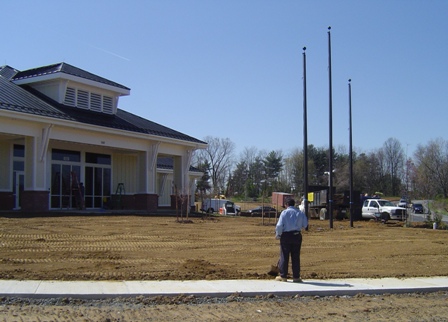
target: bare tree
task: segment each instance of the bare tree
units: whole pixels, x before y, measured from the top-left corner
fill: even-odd
[[[197,156],[197,161],[201,163],[208,162],[210,166],[210,175],[212,182],[214,193],[219,193],[225,190],[226,179],[233,164],[235,145],[229,138],[220,138],[208,136],[203,139],[208,143],[208,147],[203,150],[199,150]]]
[[[240,162],[244,162],[247,165],[249,165],[255,162],[256,157],[259,155],[258,149],[255,147],[253,146],[249,148],[247,147],[243,148],[245,149],[240,153]]]
[[[448,142],[440,138],[435,140],[430,141],[426,147],[419,145],[414,155],[416,168],[417,168],[417,180],[423,185],[428,185],[433,187],[432,192],[429,187],[425,190],[434,193],[438,193],[443,194],[444,198],[448,198]]]
[[[397,192],[397,183],[399,176],[399,171],[403,171],[404,157],[404,152],[400,142],[394,138],[390,138],[383,144],[383,149],[385,156],[385,160],[388,166],[390,176],[391,180],[391,191],[394,196]]]

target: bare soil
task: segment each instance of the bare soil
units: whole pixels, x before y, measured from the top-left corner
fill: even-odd
[[[277,261],[279,253],[278,241],[274,237],[275,218],[225,217],[179,219],[174,216],[155,217],[141,216],[94,216],[33,217],[27,218],[0,218],[0,279],[57,280],[184,280],[213,279],[273,279],[266,273]],[[70,299],[42,304],[38,302],[0,298],[0,320],[32,320],[78,321],[80,311],[84,321],[173,320],[185,320],[236,321],[251,318],[274,321],[281,320],[294,321],[300,319],[351,320],[369,319],[384,320],[388,317],[393,320],[448,321],[448,298],[446,293],[420,294],[317,298],[277,298],[273,296],[269,298],[247,299],[237,296],[222,300],[185,297],[177,299],[124,299],[112,301],[86,302]],[[448,276],[448,231],[435,230],[418,227],[403,227],[403,223],[390,221],[386,224],[368,221],[354,222],[353,228],[348,221],[334,221],[332,230],[328,221],[312,220],[308,231],[304,231],[301,258],[303,279],[407,277]]]

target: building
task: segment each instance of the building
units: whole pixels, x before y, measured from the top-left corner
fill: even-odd
[[[131,94],[129,88],[66,63],[59,63],[23,71],[19,71],[9,66],[0,67],[0,210],[42,211],[80,208],[87,209],[100,209],[105,208],[153,211],[161,207],[173,207],[177,195],[182,196],[194,194],[193,180],[203,174],[190,166],[192,154],[196,149],[207,148],[207,143],[138,116],[118,108],[119,97]]]

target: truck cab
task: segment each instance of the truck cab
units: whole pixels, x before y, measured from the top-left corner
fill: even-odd
[[[362,211],[362,215],[363,219],[373,219],[378,220],[380,219],[384,221],[391,220],[406,220],[406,208],[396,206],[391,202],[387,200],[383,199],[366,199],[363,204]]]

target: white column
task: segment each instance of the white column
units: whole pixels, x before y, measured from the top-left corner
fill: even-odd
[[[48,187],[46,187],[46,158],[41,159],[38,151],[42,151],[41,145],[42,143],[42,137],[26,137],[25,140],[25,190],[40,191],[48,190]]]
[[[147,150],[139,152],[139,178],[138,184],[140,193],[156,193],[156,187],[157,161],[158,149],[161,142],[156,142],[156,143],[149,145]]]

